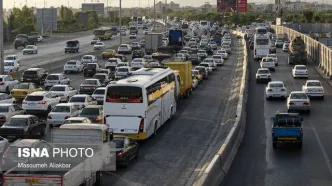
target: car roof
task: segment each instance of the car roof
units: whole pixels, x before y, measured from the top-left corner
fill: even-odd
[[[100,87],[95,90],[106,90],[106,87]]]
[[[84,108],[103,108],[103,105],[89,105]]]
[[[263,70],[270,70],[267,68],[260,68],[256,71]]]
[[[17,55],[6,55],[8,56],[4,56],[7,57],[17,57]]]
[[[55,85],[52,87],[69,87],[69,85]]]
[[[318,80],[308,80],[305,82],[321,82]]]
[[[39,142],[43,142],[42,141],[44,142],[44,140],[36,139],[19,139],[15,141],[9,146],[24,147],[33,147],[34,145],[35,144]]]
[[[53,74],[48,74],[51,75],[65,75],[61,73],[51,73]]]
[[[73,106],[71,103],[60,103],[55,106],[71,106],[69,107]]]
[[[48,91],[37,91],[32,93],[28,94],[30,95],[37,96],[42,96],[48,93]]]
[[[303,91],[292,91],[291,94],[304,93],[305,95],[305,92]]]
[[[268,83],[270,84],[284,84],[283,81],[272,81],[270,82]]]
[[[30,68],[26,70],[24,71],[36,71],[42,69],[40,68]]]
[[[90,95],[84,94],[78,94],[71,97],[85,97]]]
[[[88,119],[90,118],[84,117],[72,117],[65,120],[81,120]]]
[[[295,65],[294,68],[297,67],[306,67],[307,69],[306,65]]]
[[[0,103],[0,106],[10,106],[15,105],[17,104],[9,103]]]
[[[15,115],[10,118],[29,118],[35,116],[33,115]]]

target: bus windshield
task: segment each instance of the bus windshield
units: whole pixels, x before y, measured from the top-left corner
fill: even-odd
[[[259,34],[267,34],[267,29],[263,28],[258,28],[260,29],[256,29],[256,33]]]
[[[105,30],[95,30],[94,34],[97,35],[104,35],[105,34]]]
[[[106,102],[119,103],[143,103],[143,99],[142,88],[138,87],[128,86],[111,86],[107,88],[106,97]]]

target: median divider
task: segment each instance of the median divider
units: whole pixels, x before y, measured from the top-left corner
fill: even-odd
[[[244,34],[234,30],[233,34],[237,35],[237,36],[242,38],[242,43],[244,47],[243,75],[242,75],[240,91],[238,105],[237,103],[236,119],[234,125],[230,131],[226,139],[217,153],[207,167],[204,172],[196,181],[193,185],[196,186],[212,186],[220,184],[230,168],[234,158],[240,145],[242,141],[245,129],[246,123],[246,107],[248,91],[248,81],[249,77],[248,68],[248,59],[246,43],[244,39]]]

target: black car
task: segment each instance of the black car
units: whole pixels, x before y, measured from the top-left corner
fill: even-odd
[[[142,50],[134,50],[132,55],[132,59],[139,58],[143,58],[145,54]]]
[[[110,81],[110,76],[106,73],[98,73],[94,75],[94,78],[99,80],[102,85],[102,86],[106,86]]]
[[[94,91],[98,88],[102,86],[102,85],[98,79],[87,79],[83,81],[80,86],[79,94],[85,94],[92,95]]]
[[[4,137],[8,139],[13,140],[20,138],[31,138],[38,135],[42,137],[45,133],[46,125],[46,121],[42,120],[37,117],[33,115],[15,115],[10,118],[10,119],[6,121],[0,129],[0,136]]]
[[[126,167],[128,166],[131,160],[138,157],[139,151],[139,144],[135,141],[128,137],[124,136],[114,136],[113,138],[113,142],[115,142],[117,151],[116,154],[116,164],[119,165]]]
[[[81,111],[81,112],[78,117],[84,117],[88,118],[94,123],[102,123],[103,121],[103,106],[101,105],[90,105],[86,107]]]
[[[88,63],[84,69],[84,77],[90,77],[94,76],[97,72],[97,70],[99,67],[97,63]]]
[[[26,70],[25,70],[22,75],[21,82],[31,82],[35,83],[39,85],[43,85],[41,84],[45,83],[45,80],[48,75],[48,72],[41,68],[30,68]]]

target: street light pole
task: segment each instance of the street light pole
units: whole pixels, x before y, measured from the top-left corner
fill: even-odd
[[[122,22],[122,0],[120,0],[119,11],[119,18],[120,32],[120,38],[119,36],[120,40],[120,46],[122,43],[122,36],[121,32]]]
[[[153,30],[155,30],[156,18],[156,0],[154,0],[154,17]]]
[[[3,41],[4,37],[3,28],[3,0],[0,0],[0,16],[1,14],[0,19],[1,19],[0,22],[0,54],[1,52],[0,57],[0,74],[4,74],[4,58],[3,54],[4,56]]]

